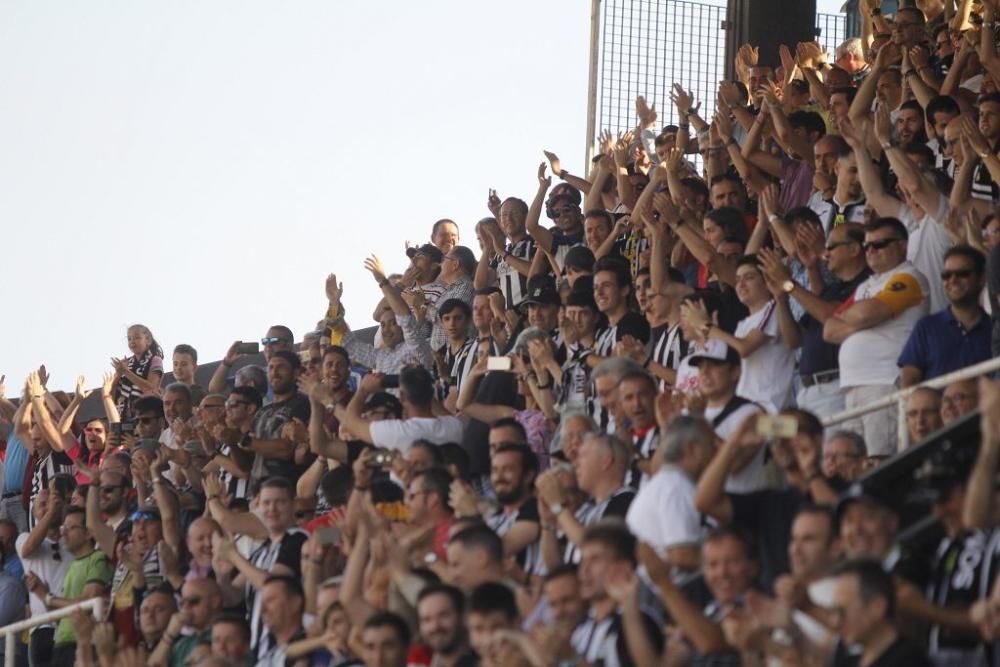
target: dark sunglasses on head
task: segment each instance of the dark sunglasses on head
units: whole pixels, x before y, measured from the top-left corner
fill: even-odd
[[[149,521],[150,520],[158,521],[160,517],[153,513],[145,511],[136,511],[129,516],[129,520],[134,523],[141,520]]]
[[[902,240],[898,238],[890,238],[881,240],[866,242],[862,246],[865,251],[876,250],[880,250],[884,249],[893,243]]]
[[[966,279],[972,276],[974,272],[972,269],[961,269],[957,270],[943,270],[940,275],[943,282],[956,277],[962,279]]]

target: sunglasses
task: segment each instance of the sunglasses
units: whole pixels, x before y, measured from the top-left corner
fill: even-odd
[[[261,345],[272,345],[280,343],[286,340],[280,337],[265,337],[260,340]]]
[[[828,253],[839,247],[853,244],[855,241],[842,241],[840,242],[834,242],[826,245],[825,249]]]
[[[943,270],[940,275],[942,280],[946,282],[953,278],[967,279],[973,275],[974,271],[971,269],[962,269],[958,270]]]
[[[129,516],[129,520],[133,523],[139,521],[147,521],[151,520],[155,521],[159,521],[160,517],[153,513],[144,511],[136,511]]]
[[[548,217],[552,219],[557,218],[566,213],[572,212],[576,210],[576,207],[572,206],[564,206],[562,207],[549,209],[548,213]]]
[[[229,400],[225,403],[224,407],[229,408],[234,408],[238,406],[242,406],[251,405],[251,402],[247,401]]]
[[[862,246],[866,252],[873,250],[880,250],[884,249],[893,243],[902,240],[898,238],[891,238],[875,241],[865,242]]]

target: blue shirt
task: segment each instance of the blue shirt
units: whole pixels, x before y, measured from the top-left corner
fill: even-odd
[[[918,321],[905,345],[897,362],[899,366],[914,366],[922,372],[924,380],[937,377],[986,360],[991,359],[991,320],[984,311],[979,321],[968,331],[954,317],[949,306],[938,312],[927,315]]]
[[[27,449],[15,434],[13,425],[8,432],[6,454],[4,466],[4,473],[3,494],[21,492],[23,484],[24,476],[27,465],[29,454]]]

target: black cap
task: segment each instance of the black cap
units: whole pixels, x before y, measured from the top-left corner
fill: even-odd
[[[561,299],[558,291],[553,286],[545,285],[541,285],[533,288],[528,295],[521,303],[525,305],[533,304],[546,305],[561,305]]]
[[[435,263],[440,263],[443,259],[443,252],[432,244],[428,243],[416,248],[413,247],[407,248],[406,253],[408,257],[412,259],[418,254],[424,255],[428,257]]]
[[[580,205],[582,199],[580,191],[568,183],[560,183],[552,189],[547,200],[547,205],[551,206],[557,200],[565,199],[576,205]]]
[[[888,509],[893,509],[884,500],[874,495],[861,484],[855,483],[848,488],[839,498],[836,505],[836,515],[838,523],[842,520],[843,514],[850,505],[856,503],[862,503]]]

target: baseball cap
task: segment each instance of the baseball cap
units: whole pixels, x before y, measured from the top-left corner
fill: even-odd
[[[550,285],[541,285],[533,287],[528,296],[521,302],[525,305],[533,304],[544,305],[561,305],[561,299],[559,294],[555,287]]]
[[[734,365],[740,365],[741,361],[739,354],[736,350],[719,340],[709,340],[705,349],[693,355],[689,359],[690,365],[697,367],[701,362],[706,360],[711,361],[724,362]]]
[[[440,263],[443,259],[443,252],[431,243],[427,243],[417,247],[407,248],[406,253],[407,256],[412,259],[418,254],[426,256],[436,263]]]
[[[838,525],[842,519],[844,513],[849,506],[855,503],[862,503],[884,508],[891,509],[884,500],[874,495],[860,483],[854,483],[839,497],[835,508]]]
[[[568,183],[560,183],[552,189],[547,200],[547,205],[551,206],[556,201],[562,199],[567,199],[572,203],[576,205],[580,205],[582,199],[580,191],[576,188]]]

